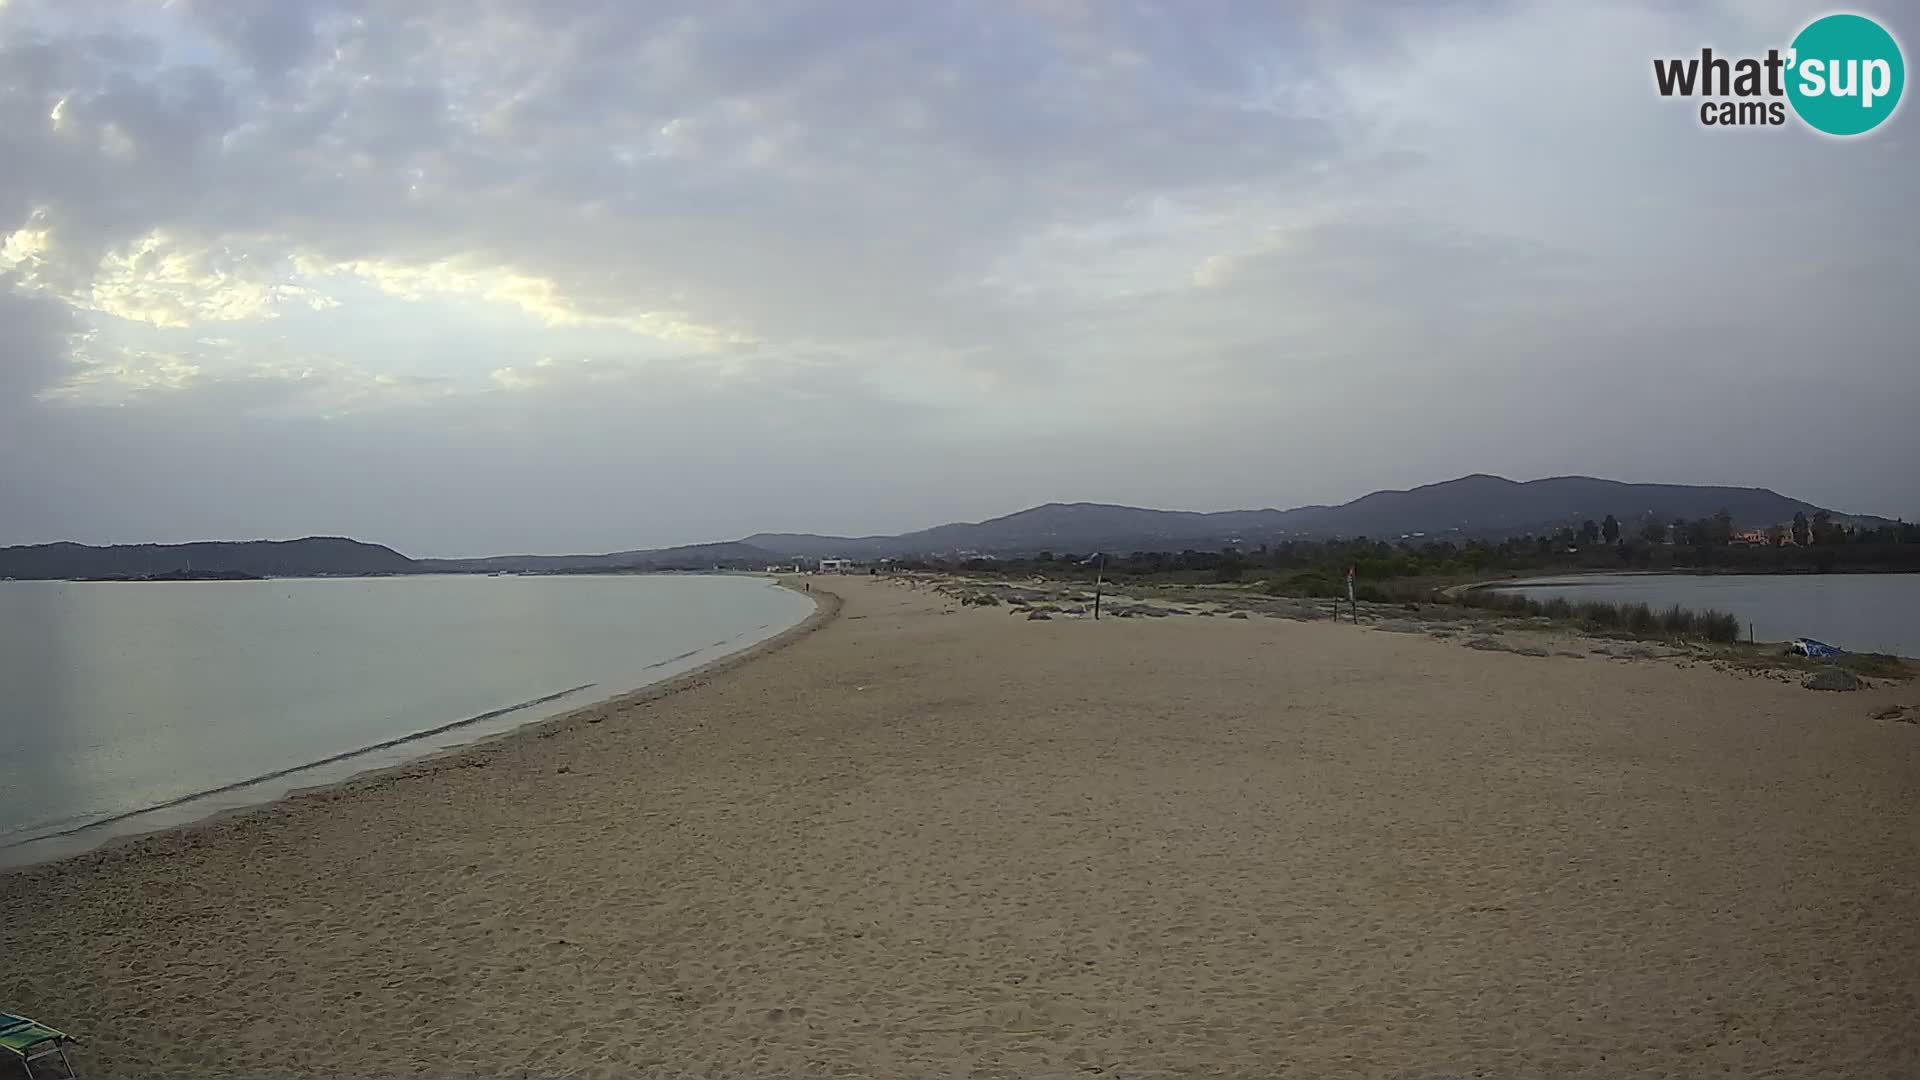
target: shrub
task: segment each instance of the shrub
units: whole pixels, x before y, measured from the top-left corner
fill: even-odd
[[[1661,628],[1669,633],[1683,633],[1690,629],[1693,621],[1692,613],[1683,608],[1679,604],[1675,604],[1666,609],[1661,615]]]
[[[1628,630],[1638,635],[1650,634],[1658,627],[1658,619],[1650,606],[1642,602],[1626,605],[1622,611],[1622,621]]]
[[[1730,613],[1713,610],[1699,612],[1695,617],[1696,630],[1711,641],[1726,643],[1739,642],[1741,635],[1741,626],[1739,620]]]
[[[1646,603],[1618,604],[1601,601],[1571,602],[1565,598],[1555,597],[1543,602],[1519,593],[1498,592],[1490,589],[1463,590],[1454,598],[1457,603],[1491,610],[1515,616],[1542,616],[1563,621],[1577,620],[1597,629],[1623,629],[1636,635],[1696,636],[1717,642],[1736,642],[1741,640],[1741,622],[1731,614],[1715,611],[1692,612],[1676,605],[1657,613]]]
[[[1264,591],[1272,595],[1311,598],[1345,597],[1344,577],[1337,581],[1330,575],[1312,571],[1304,571],[1283,578],[1271,579],[1264,587]]]
[[[1499,610],[1519,616],[1527,616],[1540,613],[1541,607],[1539,602],[1530,596],[1518,593],[1494,593],[1494,606]]]
[[[1579,614],[1583,620],[1600,627],[1615,627],[1621,623],[1621,611],[1618,606],[1610,603],[1595,601],[1588,601],[1579,605]]]

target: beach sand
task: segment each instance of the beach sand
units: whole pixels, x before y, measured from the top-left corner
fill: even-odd
[[[1876,707],[1920,702],[1911,686],[1825,694],[1698,665],[1479,652],[1419,635],[1261,617],[1032,621],[895,583],[816,579],[845,597],[839,616],[748,661],[449,756],[0,878],[0,1003],[82,1036],[82,1074],[101,1077],[797,1075],[1920,1075],[1920,726],[1869,719]]]

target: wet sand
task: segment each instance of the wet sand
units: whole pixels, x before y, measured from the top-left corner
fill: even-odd
[[[799,1075],[1920,1075],[1920,725],[1870,720],[1875,708],[1920,702],[1913,686],[1831,694],[1695,665],[1474,651],[1420,635],[1264,617],[1032,621],[900,584],[831,578],[846,601],[837,616],[742,661],[456,754],[0,878],[0,1004],[83,1036],[82,1075],[120,1077]]]

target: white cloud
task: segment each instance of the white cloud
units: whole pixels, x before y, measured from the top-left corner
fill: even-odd
[[[24,276],[31,277],[33,269],[44,257],[49,247],[50,232],[44,228],[22,227],[5,236],[0,242],[0,271],[22,272]]]
[[[186,328],[209,322],[226,322],[273,317],[283,294],[268,275],[249,265],[245,255],[184,244],[162,231],[155,229],[126,249],[104,256],[80,305],[103,314],[162,327]]]
[[[514,307],[551,325],[613,328],[681,345],[709,348],[752,344],[754,339],[743,334],[694,322],[679,313],[658,311],[589,312],[564,295],[555,281],[501,267],[480,266],[469,260],[447,260],[425,265],[365,259],[330,264],[302,255],[293,260],[303,275],[316,280],[346,274],[365,279],[385,293],[415,302],[437,295],[472,296]]]

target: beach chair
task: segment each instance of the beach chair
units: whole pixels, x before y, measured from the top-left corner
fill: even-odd
[[[0,1013],[0,1063],[17,1060],[20,1074],[28,1080],[70,1079],[76,1076],[64,1048],[79,1041],[71,1036],[21,1016]],[[0,1073],[10,1073],[8,1069],[0,1068]]]

